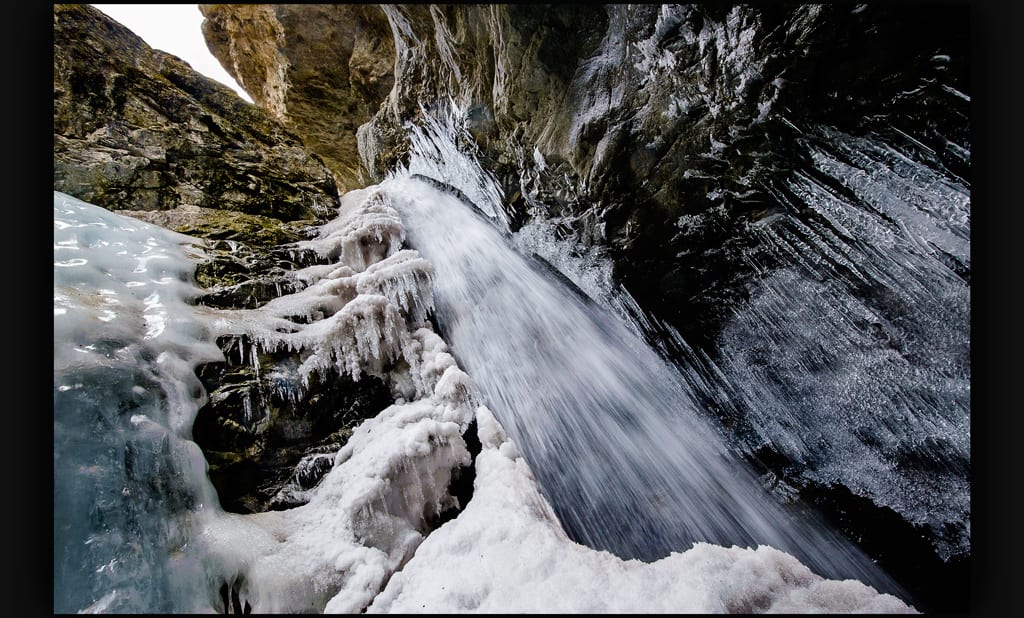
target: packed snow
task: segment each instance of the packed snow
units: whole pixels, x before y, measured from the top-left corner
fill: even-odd
[[[771,548],[720,547],[701,543],[652,563],[624,559],[571,542],[542,495],[529,466],[426,318],[433,309],[434,270],[418,253],[403,246],[405,232],[384,186],[347,193],[337,217],[307,244],[337,261],[296,272],[306,287],[254,310],[219,310],[192,304],[200,292],[190,278],[204,243],[54,192],[54,312],[55,610],[71,612],[224,612],[221,588],[228,585],[253,612],[607,612],[914,612],[906,603],[858,582],[821,579],[788,554]],[[192,371],[201,362],[222,359],[215,337],[230,333],[251,335],[260,346],[301,351],[307,373],[333,366],[357,378],[368,373],[387,380],[396,402],[360,425],[334,457],[333,469],[311,490],[309,502],[291,510],[242,515],[222,511],[203,472],[203,456],[191,438],[191,421],[207,396]],[[448,491],[453,477],[475,467],[474,493],[466,505]],[[474,461],[467,442],[474,422],[483,448]],[[454,507],[459,515],[434,530],[437,515]]]
[[[814,574],[790,555],[766,546],[753,549],[696,543],[693,548],[650,563],[618,558],[607,552],[593,550],[572,542],[563,531],[548,503],[541,495],[529,467],[489,410],[481,406],[476,412],[482,449],[476,460],[476,488],[472,501],[459,517],[433,533],[367,609],[367,613],[516,612],[599,613],[913,613],[909,607],[891,595],[882,595],[856,580],[826,580]]]

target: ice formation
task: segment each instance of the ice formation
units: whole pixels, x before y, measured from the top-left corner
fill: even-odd
[[[189,305],[197,291],[190,282],[190,269],[201,241],[156,228],[55,193],[55,469],[66,475],[55,486],[55,540],[84,548],[55,570],[55,588],[78,587],[58,608],[64,611],[222,612],[231,593],[253,612],[542,611],[913,611],[909,607],[858,582],[823,580],[788,554],[764,546],[756,550],[699,545],[653,563],[625,560],[569,541],[516,447],[478,397],[475,386],[425,319],[432,309],[432,268],[417,252],[400,248],[405,232],[390,206],[386,189],[375,187],[346,194],[339,216],[310,245],[339,263],[309,267],[295,274],[306,287],[254,310],[221,310]],[[212,341],[224,333],[247,333],[260,345],[301,351],[309,372],[332,366],[351,375],[374,374],[388,380],[397,402],[357,427],[305,504],[290,510],[236,516],[218,509],[197,447],[188,439],[190,422],[205,396],[192,371],[197,363],[223,357]],[[66,444],[75,440],[81,449],[137,453],[127,480],[87,462],[94,452],[72,461]],[[476,469],[473,498],[464,505],[448,490],[454,476],[470,464]],[[90,510],[109,513],[104,523],[77,536],[57,527],[60,520],[98,524],[81,515]],[[484,448],[473,463],[465,435],[474,419]],[[455,519],[432,531],[443,511],[462,509]],[[82,418],[80,402],[89,400],[102,415]],[[117,440],[93,443],[118,422]],[[87,495],[70,487],[94,476]],[[145,372],[159,389],[136,380]],[[85,381],[89,371],[110,379]],[[93,571],[83,576],[74,566],[84,564]],[[135,412],[118,421],[125,408]]]
[[[404,361],[415,370],[419,361],[415,349],[417,344],[409,330],[423,326],[433,306],[431,267],[416,251],[400,249],[406,234],[396,211],[390,207],[387,193],[371,188],[349,192],[343,198],[338,217],[324,226],[316,239],[300,242],[300,248],[310,248],[337,263],[310,266],[293,274],[307,286],[295,293],[275,298],[259,309],[216,312],[215,328],[220,333],[246,333],[266,351],[283,348],[304,353],[305,359],[298,371],[307,385],[312,372],[326,374],[331,367],[358,380],[365,373],[384,378],[394,363]],[[422,395],[424,385],[416,383]]]
[[[892,595],[880,595],[873,589],[855,580],[825,580],[787,554],[766,546],[753,549],[696,543],[692,548],[651,563],[621,559],[609,553],[590,549],[569,540],[544,497],[540,494],[531,471],[490,411],[481,406],[476,413],[482,450],[476,458],[476,487],[472,501],[456,519],[433,533],[367,609],[368,613],[514,612],[605,613],[916,613]]]
[[[185,592],[204,583],[200,556],[192,545],[192,521],[208,515],[217,498],[206,476],[206,463],[198,446],[187,438],[196,412],[205,400],[205,393],[193,370],[200,363],[222,359],[222,354],[188,302],[200,292],[190,281],[195,265],[189,248],[194,239],[97,207],[54,191],[54,395],[53,403],[54,475],[54,611],[61,613],[190,611],[197,608]]]
[[[204,531],[202,541],[232,579],[240,581],[239,594],[258,612],[323,611],[327,613],[356,613],[369,604],[394,572],[403,566],[423,540],[429,520],[455,504],[447,491],[453,471],[471,462],[462,434],[473,417],[473,408],[447,382],[464,379],[436,335],[424,328],[413,334],[425,356],[423,367],[430,367],[430,377],[436,376],[434,394],[408,403],[390,406],[376,417],[363,423],[336,456],[334,468],[325,476],[307,504],[288,511],[226,516],[212,522]],[[440,364],[447,368],[438,375]]]

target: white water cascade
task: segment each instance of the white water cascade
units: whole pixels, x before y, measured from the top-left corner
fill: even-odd
[[[614,315],[590,302],[541,262],[516,252],[507,235],[471,206],[418,176],[396,176],[382,184],[408,228],[407,242],[435,266],[436,320],[459,362],[472,377],[483,398],[524,453],[548,499],[567,530],[582,543],[628,558],[653,560],[703,541],[726,545],[769,545],[789,551],[825,577],[857,578],[886,591],[895,587],[847,540],[774,501],[739,460],[726,451],[723,440],[703,418],[679,375]]]
[[[576,295],[558,276],[510,249],[506,238],[463,201],[407,175],[345,196],[339,218],[310,243],[347,263],[375,262],[358,274],[348,265],[313,265],[297,273],[311,285],[255,310],[219,310],[190,305],[192,253],[203,243],[55,193],[55,608],[84,612],[228,612],[228,590],[236,611],[345,613],[431,607],[439,611],[556,608],[587,612],[623,608],[697,612],[765,607],[779,611],[914,611],[892,596],[877,593],[855,579],[901,594],[848,544],[773,505],[699,417],[681,382],[629,329]],[[196,363],[221,357],[213,338],[229,331],[307,349],[311,365],[337,363],[351,371],[383,371],[388,349],[406,359],[385,374],[403,397],[358,428],[304,505],[286,511],[238,515],[220,510],[198,448],[190,438],[191,419],[207,397],[192,371]],[[483,449],[476,458],[477,490],[457,518],[426,537],[421,518],[453,502],[447,491],[453,469],[471,463],[463,435],[474,417]],[[478,375],[463,374],[443,341],[420,321],[436,295],[436,316],[457,341]],[[409,243],[421,245],[439,260],[437,270],[390,240],[406,235],[387,203],[421,226]],[[529,464],[483,406],[473,411],[470,400],[483,398],[500,410]],[[562,528],[584,543],[630,557],[667,557],[649,564],[587,549],[568,538]],[[718,547],[697,540],[785,548],[805,564],[775,550]],[[533,469],[562,524],[537,491]],[[397,328],[381,331],[370,309]],[[313,316],[311,324],[287,322],[286,315]],[[435,293],[421,288],[433,272]]]

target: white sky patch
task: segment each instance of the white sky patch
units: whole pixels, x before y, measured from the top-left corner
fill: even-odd
[[[225,70],[207,48],[201,29],[204,18],[196,4],[94,4],[92,5],[139,36],[151,47],[173,54],[185,61],[196,71],[233,89],[245,100],[252,103],[252,99]]]

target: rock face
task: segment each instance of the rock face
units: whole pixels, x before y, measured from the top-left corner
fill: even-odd
[[[279,222],[310,221],[337,209],[338,189],[323,162],[265,111],[240,99],[231,90],[195,72],[177,57],[149,48],[140,38],[89,5],[54,5],[54,188],[111,210],[173,211],[182,205],[269,217]],[[194,220],[201,211],[180,214]]]
[[[313,46],[331,24],[347,21],[336,37],[380,48],[376,73],[384,75],[390,58],[394,69],[359,109],[379,110],[360,131],[365,171],[375,181],[403,160],[409,143],[402,125],[449,98],[467,112],[466,126],[475,143],[469,145],[503,182],[514,222],[539,216],[560,218],[579,241],[611,248],[620,280],[654,312],[681,330],[690,342],[710,350],[732,306],[743,301],[754,270],[741,255],[754,246],[745,228],[778,212],[783,182],[808,156],[799,140],[814,141],[807,128],[820,121],[860,133],[878,129],[914,137],[902,140],[962,181],[969,165],[968,102],[956,93],[965,91],[966,37],[956,10],[921,13],[909,7],[690,7],[567,5],[368,5],[357,7],[308,7],[309,15],[287,4],[261,8],[204,4],[205,28],[213,52],[268,109],[279,110],[299,132],[323,135],[313,148],[322,154],[331,137],[316,129],[322,121],[284,110],[332,106],[361,96],[357,87],[324,89],[322,82],[343,84],[352,56]],[[287,88],[277,86],[274,75],[289,74]],[[393,36],[378,25],[382,14],[392,26]],[[355,115],[348,127],[360,126],[368,116]],[[396,84],[380,106],[385,84]],[[333,142],[352,143],[341,130]],[[384,31],[387,41],[368,43]],[[273,27],[260,25],[273,14]],[[266,94],[286,89],[287,97]]]
[[[314,487],[333,466],[334,456],[347,440],[355,425],[376,414],[393,402],[390,392],[380,379],[368,375],[358,382],[336,372],[316,378],[308,387],[298,388],[296,355],[290,352],[263,352],[247,336],[230,336],[219,342],[225,353],[226,362],[203,365],[196,371],[210,394],[210,402],[198,411],[193,429],[194,440],[203,450],[210,467],[210,475],[224,509],[231,512],[247,513],[290,508],[307,502],[305,492]]]
[[[197,302],[220,309],[256,309],[272,299],[305,287],[293,274],[300,268],[328,261],[314,251],[297,247],[296,242],[310,238],[313,224],[336,215],[340,197],[332,175],[321,159],[267,112],[240,99],[234,92],[200,75],[174,56],[152,49],[131,32],[88,5],[54,5],[54,187],[88,202],[208,241],[195,274],[197,284],[208,291]],[[316,484],[334,461],[323,453],[336,452],[357,422],[378,412],[394,400],[378,379],[368,378],[358,382],[335,373],[299,390],[283,387],[301,361],[297,352],[259,353],[245,336],[225,336],[218,341],[226,361],[202,365],[197,372],[211,400],[197,414],[192,436],[207,455],[210,476],[226,511],[250,512],[293,507],[304,502],[304,491]]]
[[[610,248],[620,280],[654,312],[681,330],[690,342],[710,350],[732,307],[746,298],[746,285],[755,272],[741,255],[755,245],[746,228],[778,211],[783,182],[809,157],[799,140],[816,140],[807,128],[819,122],[859,133],[876,130],[909,134],[923,146],[904,141],[961,180],[967,176],[963,148],[969,145],[968,103],[956,93],[965,91],[966,37],[956,10],[921,15],[909,9],[805,7],[795,8],[617,6],[428,6],[382,5],[396,32],[396,88],[370,124],[361,129],[366,167],[376,177],[403,160],[403,124],[418,117],[421,104],[452,99],[467,112],[466,127],[481,158],[503,182],[513,221],[540,216],[562,219],[579,241]],[[908,25],[928,20],[910,36]]]
[[[370,119],[393,86],[394,49],[389,24],[375,5],[284,5],[199,5],[204,17],[203,31],[211,50],[225,68],[260,105],[301,136],[305,144],[319,154],[333,172],[342,192],[367,185],[371,180],[361,173],[355,133],[356,128]],[[285,35],[302,31],[302,36]]]
[[[409,160],[410,130],[454,106],[458,148],[498,178],[513,231],[524,222],[549,221],[561,241],[582,251],[596,248],[611,258],[615,277],[649,314],[680,333],[687,346],[662,342],[662,351],[689,367],[693,389],[776,492],[815,504],[926,594],[921,606],[966,607],[960,586],[935,586],[936,581],[957,582],[969,557],[969,462],[970,102],[965,8],[867,5],[687,6],[651,5],[379,5],[309,8],[319,19],[286,19],[300,10],[286,5],[259,8],[208,4],[206,33],[215,54],[266,107],[285,116],[298,133],[324,135],[319,125],[291,110],[332,106],[331,97],[373,114],[352,121],[366,178],[376,180]],[[360,90],[334,76],[351,70],[353,54],[310,55],[326,28],[354,12],[339,36],[378,49],[379,90],[355,104]],[[342,85],[332,92],[318,86],[325,81]],[[351,132],[336,139],[351,146]]]

